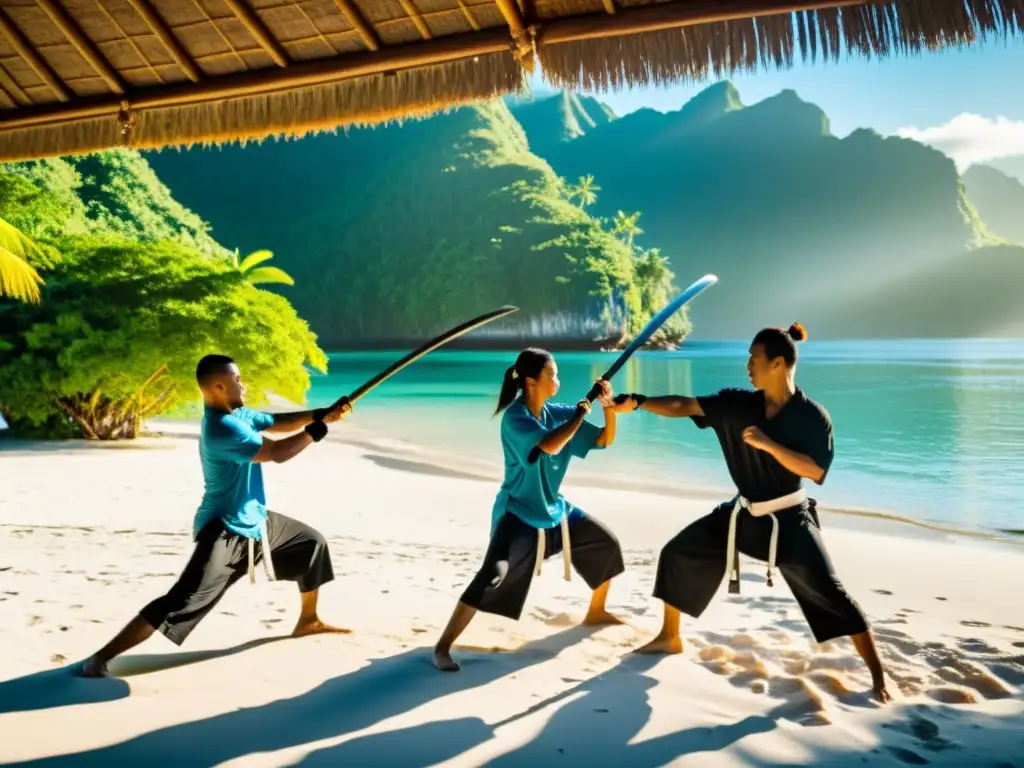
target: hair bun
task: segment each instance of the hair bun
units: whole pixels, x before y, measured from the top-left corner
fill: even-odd
[[[788,335],[792,338],[794,342],[801,342],[806,340],[808,336],[806,328],[800,322],[794,322],[787,331]]]

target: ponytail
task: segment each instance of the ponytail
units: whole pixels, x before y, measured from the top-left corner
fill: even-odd
[[[525,379],[530,378],[537,379],[547,363],[553,361],[552,355],[545,350],[536,348],[529,348],[521,351],[513,365],[506,369],[503,379],[495,414],[496,415],[512,404],[521,389],[525,389]]]
[[[518,393],[521,381],[518,377],[514,364],[505,371],[495,413],[496,415],[509,406],[515,399]]]

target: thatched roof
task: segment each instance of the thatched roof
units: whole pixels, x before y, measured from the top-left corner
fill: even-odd
[[[786,67],[798,56],[811,59],[912,53],[926,48],[973,43],[980,36],[1024,32],[1024,0],[899,0],[865,3],[854,0],[0,0],[0,159],[20,159],[122,146],[152,147],[286,135],[423,114],[521,89],[537,63],[552,84],[573,90],[697,80],[760,67]]]

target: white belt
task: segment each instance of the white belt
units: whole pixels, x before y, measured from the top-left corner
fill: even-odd
[[[567,582],[571,580],[571,547],[569,529],[568,510],[561,520],[562,542],[562,549],[564,568],[564,578]],[[537,528],[538,534],[537,552],[535,566],[535,574],[539,576],[541,572],[542,564],[545,557],[546,529]]]
[[[730,576],[729,593],[739,594],[740,590],[739,554],[735,542],[739,512],[745,508],[753,517],[770,516],[772,520],[772,531],[769,548],[767,575],[767,586],[773,587],[772,574],[776,561],[779,525],[774,513],[802,504],[807,498],[806,489],[801,488],[792,493],[765,502],[752,502],[741,495],[737,496],[731,512],[727,545],[726,561]]]
[[[274,581],[276,578],[271,556],[271,551],[266,523],[261,524],[260,536],[262,555],[262,560],[268,581]],[[248,555],[249,561],[248,572],[250,585],[255,583],[255,539],[249,537],[248,542]]]

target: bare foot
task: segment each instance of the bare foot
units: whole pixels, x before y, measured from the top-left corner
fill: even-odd
[[[328,633],[351,634],[352,630],[344,628],[340,628],[325,624],[318,617],[310,620],[299,620],[291,636],[295,638],[311,635]]]
[[[438,670],[446,672],[460,671],[460,665],[451,658],[450,651],[442,651],[436,648],[432,655],[432,663]]]
[[[681,638],[677,636],[671,637],[664,637],[660,635],[649,643],[636,649],[633,653],[644,654],[678,654],[683,652],[683,644]]]
[[[891,703],[893,699],[892,695],[888,692],[886,683],[883,681],[874,683],[874,692],[882,703]]]
[[[108,676],[107,663],[93,656],[80,663],[75,671],[78,676],[89,678],[96,678]]]
[[[582,624],[591,626],[604,625],[617,625],[626,623],[623,620],[602,609],[603,610],[589,611],[583,620]]]

